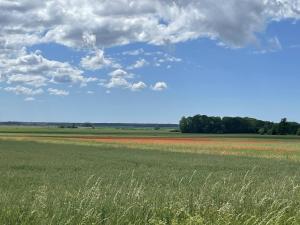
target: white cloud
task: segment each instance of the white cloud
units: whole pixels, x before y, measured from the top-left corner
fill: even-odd
[[[27,53],[25,48],[39,44],[55,43],[70,47],[76,50],[85,49],[95,52],[82,58],[80,66],[88,70],[96,70],[107,66],[115,68],[120,67],[110,59],[105,57],[102,50],[96,50],[114,46],[118,46],[133,43],[147,43],[157,45],[167,45],[200,38],[210,38],[227,47],[235,48],[253,45],[268,51],[281,50],[281,44],[277,38],[272,38],[264,44],[261,35],[270,22],[286,19],[298,20],[300,16],[300,0],[214,0],[141,0],[137,1],[127,0],[100,1],[88,0],[73,0],[72,2],[63,0],[16,0],[12,1],[2,0],[0,4],[0,82],[11,84],[29,85],[35,88],[57,83],[63,83],[85,85],[98,79],[85,77],[84,71],[69,63],[47,59],[37,52],[33,53]],[[130,74],[124,75],[112,75],[110,82],[112,87],[117,84],[130,87],[133,83],[128,81]],[[163,57],[154,62],[154,66],[159,66],[163,63],[180,62],[181,59],[174,57]],[[142,48],[122,54],[135,56],[143,54],[147,55]],[[133,68],[144,67],[143,61],[135,64]],[[265,44],[267,47],[260,47]]]
[[[32,53],[28,54],[23,52],[15,58],[5,58],[1,60],[2,68],[2,76],[7,79],[8,82],[14,82],[27,83],[33,86],[44,86],[47,81],[55,83],[84,83],[88,80],[83,75],[83,71],[73,67],[69,63],[49,60],[40,55],[36,53]]]
[[[82,45],[82,34],[89,30],[91,34],[96,37],[95,44],[98,46],[107,46],[120,45],[138,41],[156,44],[162,44],[175,43],[201,37],[217,38],[230,45],[238,47],[249,43],[254,43],[256,39],[255,33],[261,31],[265,28],[265,24],[271,19],[279,19],[289,17],[299,18],[297,11],[299,8],[299,4],[292,0],[269,0],[265,1],[257,0],[247,0],[243,1],[237,0],[222,1],[198,0],[178,0],[174,1],[162,0],[150,0],[130,1],[126,0],[102,1],[100,5],[90,0],[83,1],[74,1],[72,6],[62,1],[56,1],[55,8],[63,19],[58,21],[53,21],[54,27],[47,32],[45,40],[50,41],[50,40],[64,44],[74,46],[78,46]],[[62,13],[64,9],[68,13]],[[49,11],[53,8],[48,6]]]
[[[10,76],[8,76],[7,81],[8,84],[15,83],[19,83],[26,84],[31,86],[38,87],[46,86],[46,84],[48,80],[47,78],[39,75],[34,75],[18,74],[14,74]]]
[[[145,52],[144,49],[141,48],[139,49],[128,51],[123,52],[122,55],[137,56],[143,54]]]
[[[35,98],[33,97],[28,97],[23,100],[29,102],[31,101],[35,101]]]
[[[153,86],[151,88],[152,90],[157,91],[162,91],[168,88],[167,84],[164,82],[158,82]]]
[[[128,78],[133,78],[133,75],[128,73],[128,72],[122,69],[117,69],[108,74],[112,77],[115,78],[119,77]]]
[[[144,42],[156,44],[162,44],[175,43],[203,37],[218,39],[228,45],[237,47],[256,42],[256,33],[263,31],[269,21],[288,18],[299,19],[300,4],[298,0],[230,0],[226,1],[220,0],[213,1],[209,0],[141,0],[137,1],[121,0],[107,1],[79,0],[73,0],[71,5],[69,1],[59,0],[20,0],[12,1],[2,0],[0,4],[0,35],[4,40],[7,47],[18,45],[22,46],[45,42],[54,42],[76,48],[97,46],[101,48],[106,46],[113,46],[136,42]]]
[[[131,85],[130,84],[125,78],[121,77],[112,77],[107,84],[103,85],[107,88],[115,88],[119,87],[124,88],[130,88]]]
[[[99,49],[100,50],[96,50],[93,55],[88,55],[81,59],[81,63],[80,63],[83,68],[89,70],[96,70],[100,69],[104,67],[111,66],[113,65],[113,62],[109,59],[105,58],[104,53],[104,51]]]
[[[132,78],[133,76],[134,75],[130,74],[124,70],[120,69],[117,69],[108,74],[111,77],[108,82],[106,80],[102,80],[100,84],[101,85],[107,88],[130,88],[131,84],[126,80]]]
[[[278,51],[282,49],[282,47],[281,43],[277,37],[272,37],[274,38],[270,38],[268,41],[268,47],[269,51],[274,51],[272,52],[277,51]]]
[[[145,52],[144,54],[147,56],[155,56],[155,55],[159,56],[164,54],[164,53],[160,51],[155,51],[157,52]]]
[[[109,81],[108,83],[104,84],[104,88],[105,87],[109,89],[114,88],[119,88],[128,89],[134,91],[139,91],[146,88],[147,86],[144,82],[140,81],[136,83],[132,83],[125,79],[126,78],[120,77],[112,77]]]
[[[180,58],[175,57],[167,55],[165,55],[165,61],[168,62],[182,62],[182,59]]]
[[[69,94],[69,92],[68,91],[51,88],[48,88],[48,91],[50,95],[63,96],[68,96]]]
[[[127,68],[131,70],[141,68],[149,64],[145,59],[142,59],[138,60],[132,65]]]
[[[131,89],[131,90],[136,91],[138,91],[146,88],[147,86],[145,83],[140,81],[141,82],[134,83],[132,84]]]
[[[130,74],[124,70],[120,69],[118,69],[113,71],[108,75],[112,78],[109,79],[109,81],[103,80],[100,82],[100,85],[105,87],[109,89],[114,88],[119,88],[128,89],[134,91],[142,90],[143,89],[147,87],[147,86],[144,82],[140,81],[136,83],[129,81],[129,79],[133,79],[135,75],[131,74]]]
[[[15,93],[17,95],[28,95],[30,96],[39,95],[43,93],[43,90],[41,89],[33,89],[18,85],[19,86],[13,87],[8,87],[4,88],[5,91]]]
[[[168,54],[164,54],[163,57],[159,58],[155,57],[154,60],[158,63],[160,64],[165,63],[177,63],[182,62],[182,59],[177,57],[172,56]]]
[[[97,81],[97,78],[91,77],[86,77],[83,72],[83,71],[73,66],[66,62],[62,62],[51,60],[45,58],[38,52],[32,53],[28,53],[25,51],[20,51],[13,57],[0,57],[0,63],[1,81],[7,82],[7,84],[18,84],[27,86],[31,86],[36,88],[49,85],[50,83],[55,84],[63,83],[64,84],[78,84],[81,86],[85,86],[89,83]]]
[[[125,71],[121,69],[118,69],[114,71],[109,74],[110,76],[114,77],[118,77],[127,76],[128,73]]]
[[[84,32],[82,36],[83,41],[89,49],[90,48],[95,48],[96,46],[96,36],[93,34],[86,32]]]
[[[282,50],[282,46],[281,43],[277,37],[272,37],[274,38],[269,38],[263,46],[261,46],[261,48],[255,51],[254,52],[254,53],[259,54],[263,54],[275,52]]]

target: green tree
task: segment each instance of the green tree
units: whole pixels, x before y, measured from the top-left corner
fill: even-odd
[[[263,135],[267,133],[267,130],[263,127],[264,128],[260,128],[258,131],[258,134]]]
[[[286,118],[283,118],[279,123],[275,123],[267,121],[258,120],[253,118],[245,117],[244,118],[240,117],[212,117],[204,115],[196,115],[192,117],[182,117],[179,124],[182,133],[244,133],[276,135],[280,134],[281,135],[291,134],[292,135],[299,134],[300,124],[293,122],[288,122]]]
[[[284,119],[281,119],[281,121],[278,125],[278,134],[283,135],[289,134],[288,133],[288,123],[286,118],[282,118]]]
[[[188,125],[188,121],[187,118],[183,117],[182,117],[179,124],[180,131],[183,133],[188,133],[189,131]]]

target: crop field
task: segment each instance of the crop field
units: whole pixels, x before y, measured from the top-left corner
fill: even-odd
[[[167,130],[99,128],[93,129],[70,129],[23,127],[0,127],[0,224],[10,225],[19,224],[62,224],[153,225],[195,225],[256,224],[281,225],[300,224],[300,138],[295,136],[221,135],[207,135],[181,134]]]

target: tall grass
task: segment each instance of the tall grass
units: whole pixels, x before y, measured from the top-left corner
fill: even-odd
[[[89,146],[80,145],[40,143],[24,141],[2,141],[0,143],[0,224],[11,225],[18,224],[22,225],[49,224],[71,224],[142,225],[211,225],[240,224],[281,225],[300,224],[300,163],[294,161],[269,159],[250,157],[185,153],[142,149],[134,149],[120,145],[113,148],[109,145]]]
[[[0,206],[0,218],[1,224],[103,224],[119,225],[124,224],[182,225],[203,224],[279,224],[300,224],[300,186],[295,184],[294,178],[287,178],[283,180],[271,180],[259,183],[250,171],[237,183],[231,175],[223,178],[216,182],[213,174],[202,180],[195,171],[191,176],[179,177],[177,181],[162,188],[159,184],[148,185],[146,180],[138,181],[133,175],[124,182],[120,182],[118,178],[109,182],[91,177],[77,191],[71,192],[66,191],[57,195],[56,191],[44,185],[25,194],[12,205],[6,198],[5,192],[1,194]]]

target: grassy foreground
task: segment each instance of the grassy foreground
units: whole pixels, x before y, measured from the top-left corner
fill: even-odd
[[[185,152],[183,146],[176,146],[184,150],[174,152],[164,149],[158,145],[140,147],[122,144],[61,143],[47,143],[48,139],[42,143],[26,140],[0,139],[0,224],[144,224],[164,224],[177,225],[209,224],[213,225],[232,224],[300,224],[300,162],[296,160],[291,160],[284,158],[268,158],[257,156],[232,155],[209,154],[209,152]],[[299,143],[293,143],[293,154],[299,154]]]

